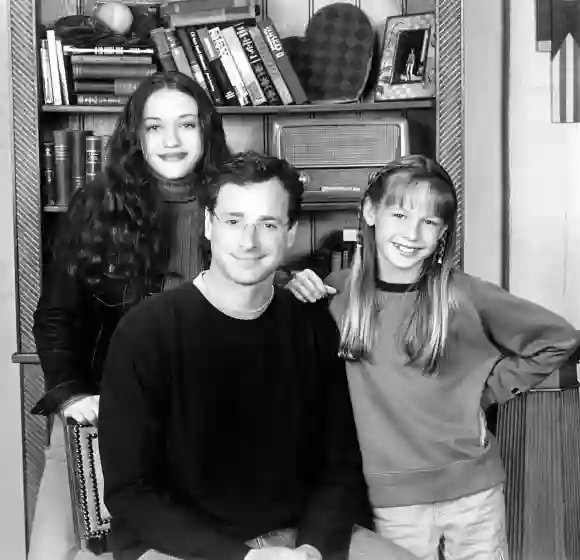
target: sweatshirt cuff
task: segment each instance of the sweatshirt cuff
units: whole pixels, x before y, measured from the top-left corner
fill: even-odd
[[[45,394],[31,410],[32,414],[47,416],[54,413],[59,412],[64,405],[71,402],[76,397],[83,397],[87,395],[93,394],[84,384],[78,381],[67,381],[56,386],[45,393]]]

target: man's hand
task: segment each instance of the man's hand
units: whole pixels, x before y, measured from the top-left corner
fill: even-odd
[[[89,424],[96,425],[98,420],[99,400],[99,395],[90,395],[75,401],[63,408],[62,413],[65,418],[72,418],[77,422],[83,424]]]
[[[325,285],[321,278],[313,271],[309,269],[294,273],[292,278],[286,286],[299,301],[312,303],[329,295],[337,293],[333,287]]]
[[[251,550],[246,556],[244,560],[321,560],[321,556],[313,556],[311,550],[317,551],[311,547],[300,547],[296,549],[291,549],[284,547],[263,547],[265,548]]]

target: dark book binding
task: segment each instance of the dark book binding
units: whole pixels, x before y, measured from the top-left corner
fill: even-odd
[[[91,135],[86,137],[86,182],[94,181],[101,169],[102,165],[102,137]]]
[[[70,152],[72,191],[83,187],[85,183],[86,157],[86,138],[91,134],[89,131],[81,130],[70,130]]]
[[[257,50],[253,40],[246,26],[242,23],[234,26],[236,33],[259,84],[266,98],[269,105],[281,105],[282,101],[267,70],[265,65]]]
[[[101,79],[128,78],[143,78],[151,76],[156,73],[157,69],[155,65],[112,65],[72,64],[72,76],[75,80],[96,78]]]
[[[68,129],[53,130],[54,146],[55,179],[56,191],[56,204],[65,206],[69,203],[72,191],[71,186],[70,144],[70,137]]]
[[[296,104],[304,104],[308,103],[308,98],[290,61],[283,47],[280,36],[271,18],[267,16],[261,21],[257,22],[258,27],[261,30],[266,42],[274,57],[276,63],[289,89]]]
[[[198,62],[204,78],[209,93],[216,105],[221,106],[225,105],[225,99],[210,69],[209,62],[194,28],[189,27],[185,28],[185,32],[188,37],[195,56]]]
[[[42,186],[43,204],[48,205],[52,205],[57,204],[57,198],[55,178],[55,156],[54,141],[43,141],[42,156]]]
[[[195,30],[197,36],[207,58],[209,67],[213,76],[214,76],[220,90],[224,97],[225,104],[231,106],[239,106],[239,102],[230,80],[217,51],[210,36],[207,28],[203,27]]]

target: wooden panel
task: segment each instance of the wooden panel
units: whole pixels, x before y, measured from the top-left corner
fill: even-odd
[[[63,16],[72,15],[77,13],[77,4],[78,0],[40,0],[40,22],[45,25],[50,25]]]
[[[303,36],[306,25],[312,13],[312,6],[310,0],[267,0],[266,10],[266,14],[272,18],[281,37],[295,36]]]
[[[232,116],[224,116],[223,123],[227,141],[231,149],[235,152],[249,150],[255,150],[261,152],[265,151],[264,140],[263,120],[262,117],[254,117]]]

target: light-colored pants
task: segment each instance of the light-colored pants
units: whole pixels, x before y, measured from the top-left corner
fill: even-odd
[[[59,416],[55,415],[50,438],[50,443],[45,452],[45,465],[37,497],[29,544],[28,560],[78,560],[98,557],[89,551],[79,551],[75,534],[74,527],[67,464],[63,422]]]
[[[505,505],[502,485],[488,490],[454,500],[430,504],[374,509],[376,529],[380,534],[424,560],[437,560],[439,540],[444,537],[444,556],[446,560],[508,560],[508,552],[505,527]]]

